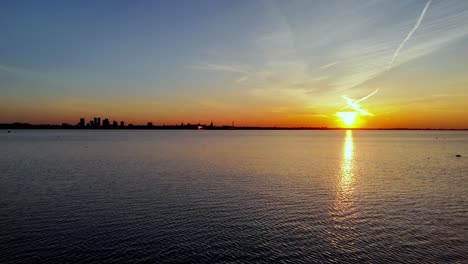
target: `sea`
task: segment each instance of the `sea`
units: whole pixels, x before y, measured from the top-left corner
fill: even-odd
[[[468,263],[468,131],[400,131],[324,130],[302,131],[278,130],[258,131],[224,130],[12,130],[0,130],[0,263]]]

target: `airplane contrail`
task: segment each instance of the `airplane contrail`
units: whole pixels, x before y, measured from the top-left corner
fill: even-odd
[[[376,90],[369,94],[370,95],[365,96],[358,100],[354,100],[346,96],[342,96],[343,99],[345,99],[348,105],[342,108],[342,109],[351,108],[356,111],[363,115],[368,115],[373,116],[373,114],[367,111],[362,109],[358,104],[358,103],[363,101],[367,99],[372,96],[378,92],[378,89],[376,89]]]
[[[398,54],[405,44],[411,37],[412,35],[417,29],[420,25],[430,4],[431,4],[432,0],[429,0],[426,4],[419,17],[416,23],[413,28],[408,34],[405,39],[401,42],[399,46],[396,50],[388,67],[388,70],[392,66]]]
[[[373,114],[363,109],[356,103],[350,98],[343,96],[343,97],[346,101],[348,105],[349,106],[344,107],[343,109],[349,108],[348,107],[353,109],[354,111],[358,112],[363,115],[369,115],[373,116]]]
[[[379,89],[376,89],[375,91],[368,95],[354,102],[354,103],[358,103],[365,100],[366,99],[372,96],[377,93]]]
[[[392,59],[387,68],[388,71],[392,66],[401,49],[403,48],[406,43],[411,37],[416,30],[417,30],[421,23],[432,1],[433,0],[429,0],[426,4],[421,13],[416,23],[412,29],[407,35],[403,41],[400,44],[394,53]],[[374,94],[378,92],[378,88],[375,91],[364,97],[358,100],[354,100],[346,96],[342,96],[342,98],[346,100],[347,104],[348,105],[342,108],[343,109],[350,108],[363,115],[368,115],[373,116],[373,114],[361,108],[358,103],[359,103],[374,95]]]

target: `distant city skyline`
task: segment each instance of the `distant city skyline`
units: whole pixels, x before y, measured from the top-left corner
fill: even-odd
[[[468,128],[468,120],[468,0],[440,1],[411,0],[407,1],[106,1],[93,2],[33,1],[1,1],[0,6],[0,123],[76,124],[79,117],[106,117],[112,126],[114,121],[129,124],[177,124],[183,121],[192,123],[229,125],[234,121],[236,126],[293,127],[344,127],[340,115],[355,118],[354,114],[337,114],[347,105],[343,98],[362,98],[378,89],[377,93],[363,103],[364,111],[373,115],[361,115],[354,127],[395,128]]]
[[[109,118],[93,117],[89,119],[83,117],[76,123],[36,123],[36,124],[17,122],[7,123],[0,123],[0,129],[198,129],[228,130],[232,129],[241,130],[352,130],[356,129],[361,130],[468,130],[468,127],[460,128],[445,128],[441,127],[437,128],[423,127],[415,128],[417,127],[367,127],[357,126],[347,123],[342,123],[338,126],[331,127],[323,126],[257,126],[253,125],[245,126],[236,126],[234,120],[230,125],[226,124],[216,124],[210,121],[209,124],[203,123],[184,122],[176,123],[162,123],[150,121],[145,124],[139,124],[127,123],[123,120],[119,121],[115,120],[110,120]],[[6,131],[11,134],[11,130]]]

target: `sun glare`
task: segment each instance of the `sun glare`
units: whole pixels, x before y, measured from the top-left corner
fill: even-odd
[[[356,124],[357,116],[358,116],[358,112],[338,112],[336,115],[341,118],[342,123],[346,126],[349,127],[351,127]]]

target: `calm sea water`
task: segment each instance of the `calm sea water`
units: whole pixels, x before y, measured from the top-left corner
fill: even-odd
[[[468,132],[426,131],[98,131],[21,130],[10,133],[0,129],[0,263],[77,263],[151,262],[160,263],[188,262],[197,263],[239,263],[384,262],[416,262],[427,263],[468,262]]]

